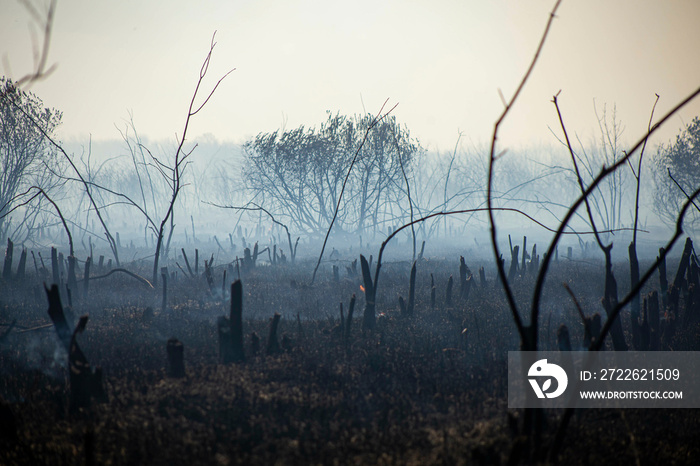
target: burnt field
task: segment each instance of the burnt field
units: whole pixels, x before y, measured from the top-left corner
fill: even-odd
[[[314,265],[313,261],[281,264],[258,263],[237,268],[226,263],[169,270],[164,308],[163,281],[155,288],[123,272],[108,273],[106,265],[93,267],[86,292],[82,263],[75,291],[60,290],[68,337],[48,315],[49,301],[40,273],[6,279],[1,283],[0,334],[0,464],[507,464],[539,461],[524,453],[523,412],[507,408],[507,352],[519,349],[520,339],[494,268],[467,257],[463,266],[456,256],[416,261],[415,284],[411,292],[411,262],[384,262],[376,296],[376,322],[368,327],[365,322],[366,288],[360,261],[349,259],[324,262],[315,285],[306,285]],[[568,426],[557,461],[563,464],[696,464],[700,454],[695,438],[700,422],[696,410],[577,410]],[[540,348],[554,350],[565,347],[562,325],[567,327],[571,349],[587,346],[582,319],[563,283],[569,285],[585,315],[605,314],[601,303],[604,293],[603,262],[557,258],[551,265],[541,307]],[[684,274],[686,284],[655,321],[644,312],[659,350],[697,350],[700,345],[700,326],[693,289],[698,272],[693,255]],[[536,261],[516,266],[509,280],[519,306],[526,308],[534,284]],[[241,347],[227,354],[222,329],[235,331],[236,287],[230,284],[241,275]],[[546,410],[539,445],[551,445],[563,412]],[[620,314],[624,338],[632,350],[638,342],[627,309]],[[628,264],[614,264],[621,291],[629,287]],[[661,282],[658,272],[641,293],[648,299]],[[669,280],[671,284],[680,258],[668,259]],[[146,276],[147,270],[136,263],[126,268],[133,273]],[[605,347],[614,349],[610,336]]]

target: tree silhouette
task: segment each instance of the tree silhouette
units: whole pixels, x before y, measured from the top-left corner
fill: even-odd
[[[9,235],[21,241],[28,239],[32,234],[43,208],[41,201],[27,206],[21,211],[16,211],[23,217],[15,223],[12,217],[4,215],[12,208],[12,200],[19,193],[31,186],[39,187],[47,193],[54,191],[62,182],[52,175],[59,170],[59,157],[45,134],[52,134],[61,121],[62,115],[60,111],[46,107],[36,95],[21,90],[10,80],[3,77],[0,81],[0,236],[4,238]]]

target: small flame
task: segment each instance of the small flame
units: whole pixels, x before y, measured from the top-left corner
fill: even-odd
[[[365,287],[362,285],[360,285],[360,289],[364,294],[365,292]]]

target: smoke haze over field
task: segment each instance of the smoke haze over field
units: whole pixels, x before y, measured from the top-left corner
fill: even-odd
[[[193,239],[225,242],[238,226],[258,228],[262,239],[272,231],[272,221],[259,211],[227,211],[208,204],[233,205],[260,202],[292,230],[292,234],[317,240],[326,232],[327,219],[311,228],[292,215],[293,207],[250,185],[251,154],[242,145],[260,133],[320,126],[331,115],[375,114],[387,98],[396,119],[422,147],[408,171],[416,217],[447,210],[484,208],[488,149],[493,125],[504,107],[499,92],[508,100],[529,65],[554,1],[506,2],[463,1],[355,3],[309,1],[287,2],[139,2],[128,0],[117,4],[58,1],[48,62],[58,64],[54,73],[30,87],[47,105],[64,112],[57,136],[98,184],[137,200],[159,222],[169,199],[168,182],[144,154],[133,150],[141,143],[166,164],[174,157],[198,74],[215,30],[217,45],[196,104],[201,103],[220,77],[235,67],[204,108],[190,122],[185,150],[198,145],[184,178],[185,188],[177,199],[175,240],[189,244]],[[700,84],[700,65],[695,48],[700,41],[698,2],[605,1],[563,1],[531,79],[499,131],[499,152],[507,148],[507,156],[496,164],[494,194],[497,207],[523,209],[548,227],[556,227],[579,191],[565,148],[557,141],[561,133],[552,97],[560,91],[559,102],[577,153],[588,164],[583,179],[586,184],[603,164],[607,165],[645,132],[656,93],[660,96],[655,115],[658,119]],[[30,15],[20,2],[4,1],[0,27],[0,73],[16,79],[33,69]],[[387,231],[409,221],[409,207],[403,178],[397,175],[386,193],[394,195],[391,201],[356,202],[351,194],[344,200],[366,212],[382,212],[365,231],[352,220],[335,222],[333,234],[365,235],[364,242],[386,237]],[[599,229],[629,228],[632,224],[635,185],[626,166],[591,195]],[[125,243],[152,248],[155,236],[142,215],[105,190],[99,200]],[[465,238],[470,248],[477,237],[486,245],[487,217],[478,214],[421,224],[416,238]],[[644,161],[639,225],[653,254],[656,239],[667,237],[654,206],[653,161],[650,155]],[[79,185],[73,184],[61,200],[69,216],[102,240]],[[700,100],[679,111],[651,141],[652,146],[669,141],[700,112]],[[520,215],[498,212],[499,240],[505,241],[509,232],[533,227],[527,236],[550,235]],[[318,201],[340,191],[339,182],[322,192],[305,191],[296,205],[333,213]],[[602,124],[621,123],[620,141],[601,143]],[[568,225],[580,231],[588,229],[586,217],[578,214]],[[408,229],[398,239],[408,242]],[[334,165],[350,166],[348,158]]]
[[[217,44],[208,78],[211,83],[231,67],[237,69],[223,84],[208,107],[193,122],[190,138],[209,133],[219,140],[241,142],[258,133],[288,127],[319,124],[328,109],[346,114],[378,111],[384,99],[400,103],[394,114],[429,148],[446,150],[452,147],[460,130],[467,140],[478,144],[487,141],[498,113],[502,110],[498,89],[509,99],[532,56],[554,1],[505,2],[459,1],[417,2],[222,2],[142,2],[131,0],[116,3],[59,1],[48,62],[59,64],[50,78],[32,88],[47,104],[65,112],[60,138],[118,139],[116,129],[132,109],[139,132],[153,139],[171,138],[182,129],[187,106],[213,30],[217,30]],[[609,1],[563,1],[540,61],[524,94],[503,128],[501,142],[507,146],[554,142],[548,127],[559,128],[550,97],[561,89],[561,104],[569,127],[587,139],[598,130],[592,103],[617,105],[618,117],[626,127],[625,140],[636,139],[646,127],[655,92],[661,96],[656,115],[662,114],[699,84],[700,68],[696,47],[700,41],[699,2]],[[3,0],[0,28],[2,74],[17,78],[32,68],[31,35],[27,27],[30,17],[18,2]],[[667,141],[700,110],[699,102],[680,113],[666,127],[656,142]]]

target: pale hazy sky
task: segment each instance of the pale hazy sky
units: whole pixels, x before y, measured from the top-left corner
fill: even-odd
[[[400,104],[394,113],[427,147],[451,150],[460,129],[466,142],[486,143],[502,106],[498,88],[509,98],[530,61],[554,0],[468,1],[363,1],[223,1],[59,0],[49,61],[59,66],[52,76],[31,88],[46,104],[64,111],[61,138],[119,139],[115,124],[122,127],[131,110],[140,133],[151,138],[171,138],[182,131],[186,110],[213,32],[217,30],[217,45],[204,89],[209,89],[226,70],[236,68],[191,126],[190,139],[209,132],[220,140],[240,142],[260,132],[273,131],[286,121],[287,128],[321,123],[327,110],[351,114],[378,110],[384,100]],[[589,139],[597,128],[592,102],[617,106],[618,116],[626,127],[625,139],[637,139],[646,127],[655,92],[661,95],[656,115],[660,115],[700,85],[700,0],[564,0],[538,65],[519,103],[502,129],[501,140],[508,145],[554,142],[547,125],[559,129],[551,96],[561,89],[560,101],[569,129]],[[17,78],[31,69],[31,44],[27,14],[15,0],[0,0],[0,73]],[[698,100],[667,125],[661,140],[668,139],[700,112]]]

